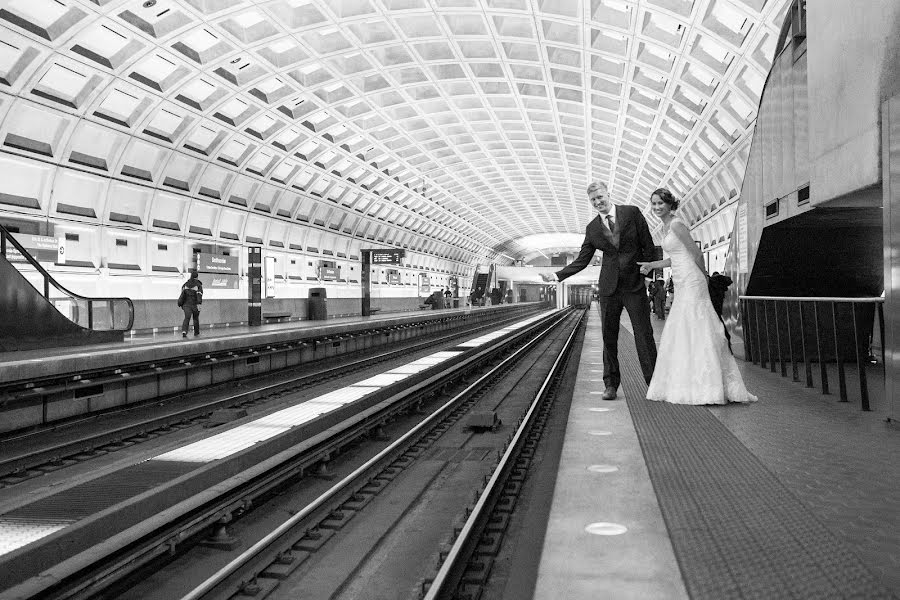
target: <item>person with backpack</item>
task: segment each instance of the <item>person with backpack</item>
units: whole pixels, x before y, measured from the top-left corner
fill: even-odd
[[[191,319],[193,317],[194,329],[194,335],[199,337],[200,333],[199,315],[203,297],[203,286],[198,277],[198,273],[196,269],[190,269],[190,278],[183,284],[178,301],[178,306],[184,311],[184,319],[182,325],[182,337],[186,338]]]

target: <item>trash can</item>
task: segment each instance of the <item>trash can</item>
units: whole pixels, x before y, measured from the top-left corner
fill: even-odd
[[[327,305],[326,288],[311,288],[309,292],[308,307],[309,309],[308,314],[310,320],[327,320]]]

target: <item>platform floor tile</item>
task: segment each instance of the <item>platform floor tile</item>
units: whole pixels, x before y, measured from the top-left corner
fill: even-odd
[[[780,461],[802,471],[832,473],[842,468],[817,450],[828,442],[800,450],[806,436],[791,427],[783,427],[777,441],[753,435],[750,423],[778,422],[786,412],[784,405],[794,398],[796,389],[782,390],[772,381],[762,386],[755,376],[746,377],[749,389],[760,396],[759,404],[716,407],[674,405],[645,401],[646,386],[639,370],[633,338],[624,328],[619,343],[625,393],[646,464],[690,598],[697,600],[754,599],[895,598],[885,580],[860,557],[859,550],[840,532],[829,526],[806,500],[816,492],[801,493],[797,486],[802,480],[784,477],[772,465]],[[840,439],[849,428],[836,418],[828,428],[829,437]],[[752,365],[742,365],[745,373],[752,371]],[[734,433],[744,423],[744,435]],[[802,419],[803,411],[790,418]],[[780,377],[767,372],[766,377]]]

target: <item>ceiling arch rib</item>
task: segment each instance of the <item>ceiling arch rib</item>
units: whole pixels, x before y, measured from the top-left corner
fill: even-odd
[[[0,13],[6,68],[0,89],[24,105],[40,105],[91,123],[95,130],[121,131],[140,143],[106,147],[106,158],[69,153],[69,164],[92,168],[125,152],[158,155],[146,183],[222,201],[238,180],[250,178],[281,189],[282,198],[245,207],[257,219],[283,219],[302,224],[304,201],[282,197],[302,197],[338,210],[324,227],[354,236],[368,219],[434,242],[434,253],[475,261],[531,251],[517,240],[532,234],[581,232],[591,216],[583,191],[592,179],[608,183],[614,200],[646,207],[647,195],[664,183],[690,203],[704,196],[694,190],[710,171],[719,172],[708,193],[733,185],[734,166],[720,166],[750,131],[787,0],[274,0],[165,0],[89,2],[85,0],[11,0]],[[7,134],[4,151],[21,152],[23,147]],[[106,175],[125,179],[141,172],[110,171]],[[425,232],[423,217],[436,225]]]

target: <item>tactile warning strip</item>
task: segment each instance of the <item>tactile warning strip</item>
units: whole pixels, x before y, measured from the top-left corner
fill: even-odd
[[[622,383],[647,466],[688,592],[693,600],[770,600],[778,598],[822,600],[851,598],[886,599],[894,597],[840,539],[835,536],[704,406],[686,406],[645,400],[647,386],[641,374],[633,337],[623,329],[619,341],[620,364],[623,372]],[[752,406],[734,405],[729,410],[752,410]]]

